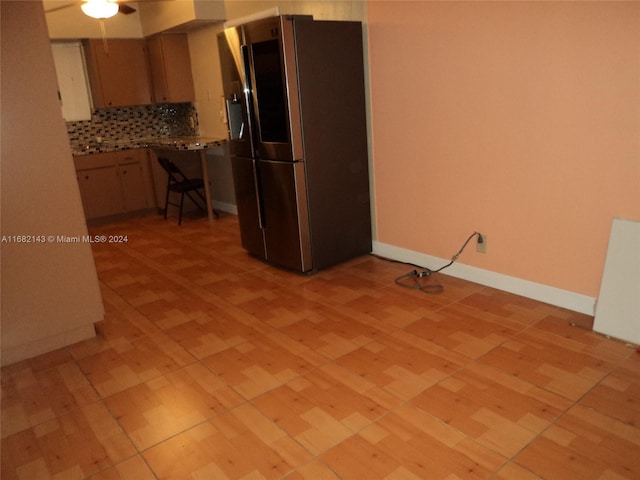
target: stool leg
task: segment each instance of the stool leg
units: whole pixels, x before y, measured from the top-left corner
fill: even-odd
[[[165,201],[164,213],[164,217],[165,221],[167,219],[167,215],[169,200],[169,195],[170,191],[168,187],[167,189]]]
[[[181,197],[179,209],[179,220],[178,224],[181,225],[182,216],[184,199],[184,191],[181,195]]]

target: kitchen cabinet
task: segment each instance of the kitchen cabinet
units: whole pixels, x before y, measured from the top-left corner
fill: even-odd
[[[124,211],[123,196],[117,194],[120,188],[117,172],[117,167],[114,165],[107,165],[99,167],[77,170],[77,176],[80,192],[85,214],[87,220],[119,214]]]
[[[145,41],[141,39],[108,39],[106,43],[98,39],[88,39],[84,44],[88,77],[92,95],[94,108],[118,107],[138,105],[152,104],[149,70],[145,48]]]
[[[91,105],[82,47],[79,41],[71,42],[52,42],[52,50],[61,103],[63,118],[68,122],[72,121],[91,120]]]
[[[149,151],[145,149],[128,150],[87,155],[75,157],[76,172],[86,219],[91,220],[128,213],[142,211],[150,208],[157,207],[149,164]]]
[[[179,103],[195,101],[195,93],[192,75],[188,39],[186,34],[161,34],[150,37],[146,40],[151,78],[154,103]]]
[[[142,164],[144,160],[140,154],[145,150],[128,151],[118,152],[117,158],[118,164],[117,166],[122,188],[125,211],[135,211],[144,209],[150,206],[148,199],[148,175],[145,179],[145,173]]]

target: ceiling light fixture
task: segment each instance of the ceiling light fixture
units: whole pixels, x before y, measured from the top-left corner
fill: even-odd
[[[98,19],[110,18],[117,14],[119,9],[118,4],[113,0],[86,0],[81,6],[84,13],[88,16]]]

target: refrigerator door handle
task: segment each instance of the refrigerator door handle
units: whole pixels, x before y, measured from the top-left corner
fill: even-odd
[[[247,114],[247,120],[249,125],[249,129],[251,150],[254,187],[256,194],[256,198],[258,214],[258,222],[260,230],[265,228],[265,217],[263,196],[260,178],[260,174],[256,158],[255,138],[253,136],[255,133],[253,129],[252,121],[254,117],[253,110],[253,90],[251,81],[250,70],[249,50],[246,44],[240,47],[243,66],[244,76],[244,91],[242,96],[244,101]]]
[[[245,104],[244,106],[247,114],[248,130],[250,140],[251,156],[255,157],[256,153],[253,120],[254,117],[253,112],[253,91],[249,71],[250,60],[249,62],[249,51],[247,45],[243,45],[240,47],[243,66],[244,76],[244,91],[242,97]]]
[[[235,94],[233,94],[232,98],[225,101],[223,105],[226,113],[226,121],[230,140],[244,139],[245,124],[242,115],[242,107]]]
[[[257,164],[257,160],[253,157],[252,162],[253,174],[255,193],[256,191],[256,198],[258,214],[258,221],[260,229],[265,229],[265,221],[264,204],[259,171]]]

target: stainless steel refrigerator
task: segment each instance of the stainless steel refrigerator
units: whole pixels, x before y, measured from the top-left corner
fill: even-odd
[[[218,37],[229,137],[229,144],[242,245],[249,253],[276,265],[301,272],[313,272],[371,252],[371,226],[362,41],[362,28],[359,22],[317,21],[308,16],[278,16],[223,30]]]

